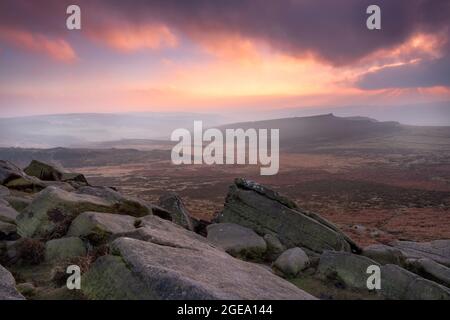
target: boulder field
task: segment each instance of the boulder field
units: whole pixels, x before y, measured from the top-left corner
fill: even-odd
[[[240,177],[231,185],[222,211],[210,222],[195,219],[177,194],[168,192],[161,197],[157,205],[122,194],[115,188],[91,185],[82,174],[69,172],[59,166],[33,161],[24,170],[7,161],[0,161],[0,299],[245,299],[338,299],[348,297],[363,299],[450,299],[450,240],[439,240],[423,243],[400,241],[361,248],[335,225],[315,213],[304,210],[291,200],[267,187]],[[69,290],[66,285],[67,267],[75,264],[81,271],[81,286],[79,290]],[[375,290],[368,287],[368,268],[379,268],[381,288]]]

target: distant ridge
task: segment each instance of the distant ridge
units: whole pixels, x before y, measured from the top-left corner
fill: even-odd
[[[330,113],[321,115],[304,117],[297,117],[230,124],[220,127],[223,130],[241,128],[245,130],[250,128],[261,129],[280,129],[280,145],[286,149],[296,149],[297,147],[316,146],[320,145],[355,141],[365,139],[395,134],[403,130],[403,126],[396,122],[391,121],[387,122],[380,122],[373,119],[362,117],[349,117],[337,117]]]

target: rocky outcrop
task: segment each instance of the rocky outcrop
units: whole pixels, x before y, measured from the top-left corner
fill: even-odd
[[[267,245],[263,238],[259,236],[251,229],[231,223],[219,223],[217,224],[212,224],[207,227],[207,239],[213,243],[220,247],[233,256],[248,259],[262,259],[267,249]]]
[[[224,252],[194,237],[187,242],[176,234],[171,233],[165,237],[169,242],[164,245],[157,243],[127,238],[119,238],[112,243],[112,251],[114,255],[107,255],[97,260],[90,270],[83,278],[83,292],[87,297],[95,299],[226,299],[314,299],[313,297],[286,281],[276,276],[263,267],[233,258]],[[184,243],[180,248],[179,243]],[[216,273],[220,270],[220,276]]]
[[[423,278],[397,265],[389,264],[381,266],[376,262],[366,257],[344,252],[338,252],[326,251],[321,255],[318,270],[318,275],[323,278],[338,281],[343,285],[347,287],[363,290],[368,290],[367,283],[370,273],[367,273],[369,266],[376,266],[380,267],[380,271],[381,281],[379,290],[372,290],[373,294],[378,294],[387,299],[399,300],[446,300],[450,299],[450,291],[446,288],[436,283]]]
[[[27,175],[32,176],[44,181],[61,181],[70,183],[77,187],[89,184],[83,174],[68,172],[62,168],[58,168],[57,166],[53,165],[46,164],[36,160],[34,160],[23,170]]]
[[[192,231],[196,231],[196,221],[192,218],[190,214],[184,205],[180,197],[175,193],[172,192],[164,194],[160,197],[159,202],[158,201],[159,206],[167,210],[171,215],[172,221],[177,224],[187,229]]]
[[[16,284],[15,280],[9,271],[4,268],[4,267],[0,265],[0,300],[22,300],[26,299],[16,290]]]
[[[85,177],[71,176],[55,166],[34,162],[24,171],[8,162],[0,161],[0,263],[13,269],[24,283],[19,287],[31,297],[44,291],[31,285],[49,280],[47,289],[63,285],[66,274],[61,265],[78,261],[83,270],[83,298],[98,299],[315,299],[311,296],[281,277],[292,278],[291,282],[301,285],[313,283],[320,287],[337,289],[362,297],[373,297],[389,299],[450,299],[449,282],[450,240],[441,240],[424,243],[398,241],[389,245],[372,245],[360,250],[353,241],[335,226],[318,215],[300,208],[291,200],[264,186],[245,179],[237,179],[228,194],[223,211],[212,224],[202,223],[192,218],[177,194],[167,194],[161,198],[158,206],[120,193],[115,188],[88,186]],[[14,289],[14,280],[6,270],[0,268],[0,297],[24,298]],[[369,266],[379,267],[381,274],[381,289],[368,292],[367,283]],[[40,272],[48,267],[46,276],[35,283],[28,273]],[[240,259],[251,259],[265,264],[250,263]],[[23,266],[26,273],[20,273]]]
[[[410,259],[414,259],[427,258],[433,260],[438,263],[446,266],[450,268],[450,240],[434,240],[436,241],[424,242],[400,241],[396,241],[390,244],[394,247],[400,250],[406,258]]]
[[[5,186],[11,189],[24,191],[29,192],[35,192],[39,191],[43,189],[47,186],[44,182],[35,177],[29,176],[18,167],[8,161],[0,160],[0,184]]]
[[[348,237],[329,222],[313,214],[304,212],[296,206],[293,202],[273,191],[256,183],[242,179],[237,179],[234,185],[230,187],[223,210],[216,219],[219,222],[228,222],[238,224],[252,229],[260,235],[271,234],[276,235],[282,243],[284,245],[289,248],[298,246],[306,248],[316,252],[321,252],[325,250],[359,251],[359,248]]]
[[[17,217],[17,221],[19,234],[23,237],[38,237],[51,238],[52,233],[60,230],[57,229],[67,229],[71,221],[82,212],[88,211],[111,212],[115,212],[114,204],[104,199],[93,196],[82,194],[77,194],[64,191],[55,187],[49,187],[39,193],[29,206]],[[58,233],[59,237],[63,236],[67,230],[61,230],[63,234]]]
[[[55,230],[63,228],[67,229],[72,221],[81,213],[89,211],[102,212],[141,217],[152,213],[152,207],[147,205],[146,203],[130,197],[124,196],[109,188],[91,187],[81,187],[75,192],[67,192],[55,187],[49,187],[39,193],[31,203],[17,218],[19,233],[25,237],[34,237],[38,236],[48,238]]]
[[[308,267],[309,263],[309,259],[305,252],[301,248],[295,247],[297,248],[292,248],[287,250],[281,254],[275,262],[274,265],[275,268],[280,271],[286,276],[290,277],[294,277],[301,271]]]
[[[125,215],[129,215],[138,217],[147,215],[152,213],[152,209],[150,205],[145,202],[135,198],[123,195],[116,191],[108,187],[94,187],[88,186],[86,187],[82,187],[77,190],[76,194],[84,195],[88,195],[97,197],[107,201],[112,204],[115,212]]]

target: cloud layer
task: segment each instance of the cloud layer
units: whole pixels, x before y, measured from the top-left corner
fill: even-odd
[[[117,93],[117,88],[134,92],[152,92],[151,96],[172,101],[178,94],[186,102],[186,96],[203,97],[209,102],[219,96],[228,100],[227,95],[246,99],[251,96],[331,97],[337,99],[344,94],[370,97],[375,91],[397,89],[411,89],[443,87],[448,95],[450,62],[450,1],[446,0],[241,0],[135,0],[131,1],[117,0],[1,0],[0,5],[0,63],[6,49],[46,58],[60,65],[74,65],[79,67],[68,71],[62,67],[48,68],[49,74],[55,69],[63,72],[64,76],[49,75],[52,79],[45,92],[60,92],[65,85],[76,81],[74,73],[102,84],[102,90],[89,91],[87,82],[76,86],[86,91],[72,93],[77,96],[83,95],[95,98],[104,91],[106,106],[113,100],[111,92]],[[81,7],[82,31],[67,31],[65,23],[67,6],[74,3]],[[382,30],[371,31],[366,28],[366,8],[375,2],[382,10]],[[122,96],[122,101],[138,101],[144,107],[150,98]],[[98,69],[96,76],[88,78],[94,68]],[[15,89],[18,93],[20,84],[18,79]],[[27,77],[28,88],[34,88]],[[192,105],[200,104],[199,100],[193,100]]]

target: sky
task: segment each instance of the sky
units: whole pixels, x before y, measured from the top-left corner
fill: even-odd
[[[39,114],[97,112],[177,111],[199,112],[272,110],[297,107],[320,108],[334,106],[391,106],[450,101],[450,1],[446,0],[225,0],[134,0],[129,1],[109,0],[0,0],[0,117]],[[82,30],[67,30],[66,25],[66,7],[76,3],[81,9]],[[376,3],[381,9],[381,30],[366,29],[367,7]]]

